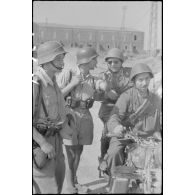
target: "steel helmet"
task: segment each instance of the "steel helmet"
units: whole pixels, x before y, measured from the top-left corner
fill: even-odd
[[[44,43],[39,46],[37,50],[37,56],[39,65],[49,62],[53,60],[54,60],[55,57],[60,54],[64,54],[68,53],[64,50],[63,45],[56,41],[48,41]]]
[[[120,49],[116,48],[113,48],[109,50],[105,58],[105,62],[106,61],[110,58],[117,58],[121,60],[123,62],[124,62],[124,58],[123,53]]]
[[[95,49],[91,47],[82,47],[84,48],[80,48],[77,52],[77,63],[78,65],[81,64],[87,63],[91,61],[92,59],[97,57],[98,55]]]
[[[132,68],[131,73],[131,79],[132,81],[135,77],[137,75],[141,73],[150,73],[151,78],[153,78],[153,75],[152,71],[148,65],[143,63],[137,63],[139,64],[135,64]]]

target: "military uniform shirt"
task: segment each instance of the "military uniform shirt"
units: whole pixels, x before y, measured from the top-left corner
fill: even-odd
[[[36,97],[37,99],[37,96],[39,88],[39,83],[37,82],[40,78],[43,84],[42,87],[42,91],[43,99],[50,119],[60,119],[65,117],[65,113],[63,108],[65,108],[65,102],[60,90],[56,82],[56,79],[54,78],[53,82],[43,69],[39,67],[39,68],[35,74],[34,77],[33,84],[34,82],[33,93],[33,108],[34,108]],[[45,118],[45,114],[41,105],[40,113],[39,117],[41,118]]]
[[[112,89],[117,92],[118,96],[128,89],[132,86],[132,82],[130,80],[130,76],[131,68],[127,67],[122,67],[120,71],[117,73],[111,73],[109,70],[105,72],[102,76],[103,80],[107,81],[108,84],[110,89]],[[105,98],[105,97],[106,96],[102,97],[102,104],[99,111],[99,117],[105,122],[108,120],[110,113],[116,101],[110,100],[109,98]]]
[[[82,100],[84,101],[91,98],[94,98],[94,94],[96,91],[96,89],[95,84],[96,80],[92,75],[88,74],[84,79],[83,77],[83,81],[76,86],[74,88],[71,92],[71,97],[75,100],[77,101]],[[77,67],[73,67],[75,68],[68,69],[64,69],[62,73],[61,72],[57,79],[57,82],[60,88],[61,89],[65,88],[68,84],[69,83],[71,82],[71,78],[75,75],[77,75],[81,74],[79,68]]]
[[[138,90],[134,87],[132,87],[132,88],[123,93],[118,100],[115,105],[112,111],[110,118],[107,123],[108,129],[111,132],[117,126],[121,124],[123,125],[123,120],[127,118],[126,117],[135,112],[142,105],[144,100],[140,96],[139,98]],[[161,101],[159,97],[153,93],[149,92],[147,98],[150,104],[149,105],[144,112],[138,119],[134,127],[136,130],[143,131],[147,134],[151,136],[151,134],[155,131],[160,131],[161,129],[161,122],[160,118],[161,114]]]

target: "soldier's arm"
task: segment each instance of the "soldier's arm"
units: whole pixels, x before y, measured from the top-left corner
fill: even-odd
[[[126,116],[129,105],[130,100],[129,97],[130,96],[129,91],[127,91],[122,94],[121,95],[117,101],[110,115],[109,119],[107,123],[108,130],[111,132],[116,128],[118,127],[116,126],[120,126],[122,125],[121,122],[125,117]]]
[[[93,77],[94,81],[94,88],[95,92],[94,95],[94,99],[97,101],[103,101],[105,98],[105,93],[108,89],[109,85],[108,87],[108,82],[107,82],[102,74],[100,76],[96,77],[95,76]]]
[[[159,117],[158,119],[159,123],[157,127],[158,127],[154,133],[153,136],[159,139],[163,138],[162,137],[162,104],[161,97],[160,99],[157,95],[154,102],[154,103],[156,107],[156,108],[158,111],[158,117]]]
[[[117,100],[119,96],[113,88],[112,90],[112,85],[110,81],[108,80],[108,76],[105,74],[102,75],[104,76],[99,76],[101,77],[95,79],[95,81],[96,99],[98,99],[97,101],[109,100],[113,100],[115,101]]]
[[[159,123],[160,128],[159,131],[163,129],[161,128],[162,126],[162,102],[160,97],[156,95],[155,94],[155,99],[154,104],[155,104],[157,111],[158,109],[159,115],[159,122],[160,124]]]
[[[61,90],[62,93],[65,98],[74,88],[80,81],[81,79],[79,75],[77,76],[73,75],[72,70],[68,69],[64,71],[58,75],[57,80],[58,85]]]
[[[55,151],[53,146],[49,143],[47,141],[36,129],[36,127],[35,129],[33,125],[33,138],[40,146],[42,150],[42,151],[46,153],[50,159],[54,158],[55,154]],[[35,106],[35,102],[37,98],[39,91],[39,82],[38,84],[36,80],[33,83],[33,114],[34,116]]]
[[[41,146],[46,142],[45,138],[33,127],[33,139]]]
[[[39,84],[37,80],[35,78],[33,81],[33,114],[34,116],[35,108],[35,101],[36,103],[38,96],[37,98],[39,91]],[[36,130],[36,127],[35,129],[33,125],[33,139],[40,145],[41,145],[46,141],[44,137]]]

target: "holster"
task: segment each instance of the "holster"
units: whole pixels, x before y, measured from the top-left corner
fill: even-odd
[[[87,99],[86,101],[82,101],[81,99],[80,103],[80,107],[84,109],[89,109],[93,106],[94,100],[95,99]]]
[[[74,108],[78,108],[78,107],[82,109],[90,109],[93,105],[94,101],[95,100],[91,98],[84,101],[82,100],[75,101],[77,100],[75,100],[70,96],[66,98],[66,105],[74,109]]]

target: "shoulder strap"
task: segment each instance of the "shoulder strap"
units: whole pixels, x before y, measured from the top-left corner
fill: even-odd
[[[69,84],[71,82],[72,78],[72,71],[70,71]]]
[[[72,79],[72,71],[70,71],[69,80],[68,82],[70,83]],[[65,99],[69,96],[71,96],[71,93],[72,89],[64,98],[65,102],[67,100]]]
[[[43,98],[42,96],[41,101],[45,115],[48,119],[48,115],[49,116],[44,102]]]
[[[38,82],[38,94],[35,101],[35,110],[33,116],[33,122],[36,122],[38,119],[40,111],[41,104],[42,104],[44,112],[46,117],[48,117],[48,113],[43,99],[42,94],[42,85],[41,80],[36,81]]]
[[[144,112],[148,107],[150,104],[150,102],[147,98],[145,101],[144,99],[144,102],[138,107],[136,111],[129,116],[129,120],[133,123],[135,122],[136,119],[137,121],[137,118],[141,117]]]
[[[131,111],[129,111],[129,115],[128,116],[125,120],[125,123],[126,121],[128,125],[129,123],[129,122],[133,125],[136,120],[140,117],[141,117],[141,116],[148,107],[150,104],[149,100],[147,98],[135,111],[133,107],[133,106],[135,99],[135,94],[133,88],[129,89],[131,90],[131,95],[129,96],[133,98],[131,99],[130,104],[132,104],[131,107]]]
[[[39,114],[40,110],[41,103],[42,89],[42,85],[41,87],[39,80],[36,85],[38,88],[38,95],[36,97],[35,102],[35,106],[33,116],[33,123],[35,123],[38,119]]]
[[[96,90],[95,83],[95,79],[93,75],[92,78],[92,87],[95,91]]]

